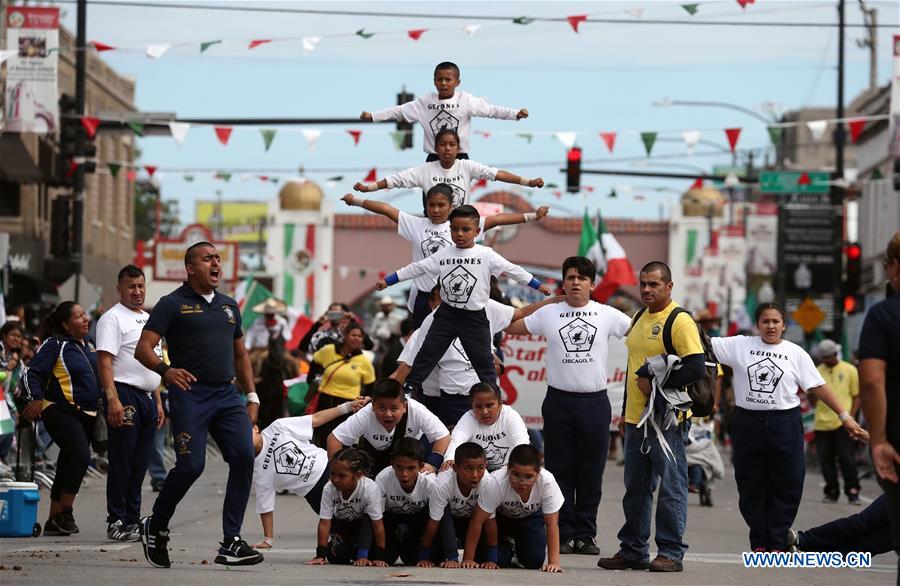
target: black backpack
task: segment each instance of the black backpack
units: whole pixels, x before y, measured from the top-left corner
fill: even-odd
[[[685,390],[693,402],[691,410],[692,416],[705,417],[712,415],[715,404],[715,388],[718,375],[718,363],[712,348],[710,338],[702,328],[697,326],[702,347],[704,351],[705,369],[704,377],[686,386]],[[668,316],[663,327],[662,338],[666,354],[677,355],[672,340],[672,330],[675,319],[681,313],[691,314],[683,307],[675,307]],[[647,308],[642,308],[634,317],[632,321],[632,327],[640,318]]]

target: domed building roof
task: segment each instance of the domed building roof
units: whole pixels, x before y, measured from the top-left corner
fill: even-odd
[[[303,210],[318,211],[321,207],[324,196],[323,192],[317,184],[309,180],[302,178],[288,180],[281,189],[278,196],[281,210]]]
[[[709,186],[689,189],[682,197],[683,216],[707,216],[711,207],[715,216],[721,216],[724,210],[725,198],[721,192],[713,187]]]

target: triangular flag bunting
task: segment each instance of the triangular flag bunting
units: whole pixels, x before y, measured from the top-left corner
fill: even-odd
[[[533,133],[517,133],[516,136],[525,139],[529,144],[532,142],[533,138]]]
[[[270,148],[275,137],[277,131],[274,129],[260,129],[261,136],[264,143],[264,149],[267,153]]]
[[[183,180],[186,182],[193,182],[194,180],[194,176],[192,175],[183,175]]]
[[[558,189],[560,185],[550,182],[546,183],[545,182],[544,188],[549,189]]]
[[[633,9],[625,10],[625,13],[636,18],[640,18],[643,16],[644,10],[645,9],[639,8],[635,8],[637,9]]]
[[[367,33],[364,28],[357,30],[356,34],[364,39],[368,39],[374,36],[374,33]]]
[[[115,49],[115,47],[98,41],[91,41],[90,43],[94,48],[98,52],[110,51]]]
[[[149,165],[145,165],[144,168],[150,177],[153,177],[158,167],[156,166]]]
[[[699,4],[684,4],[682,5],[681,5],[684,10],[688,12],[688,14],[693,15],[697,13],[698,11]]]
[[[18,54],[16,50],[0,50],[0,65],[8,59]]]
[[[783,132],[783,128],[776,126],[768,126],[767,129],[769,136],[770,140],[775,147],[781,146],[780,145]]]
[[[219,40],[212,40],[214,41],[201,42],[200,47],[200,52],[203,53],[209,48],[214,45],[220,44],[223,41]]]
[[[554,191],[553,194],[557,199],[561,199],[562,195],[562,192],[560,191]]]
[[[257,40],[251,40],[248,46],[248,50],[251,50],[261,45],[266,44],[271,42],[271,39],[259,39]]]
[[[170,134],[178,146],[180,147],[184,142],[191,125],[189,123],[175,122],[174,121],[169,123]]]
[[[693,150],[699,141],[700,136],[700,132],[695,130],[690,131],[686,131],[682,132],[682,137],[684,141],[689,155],[693,155]]]
[[[534,18],[526,17],[522,16],[524,17],[518,17],[514,18],[512,22],[515,24],[523,25],[527,25],[533,22],[534,22]]]
[[[697,178],[692,184],[689,189],[692,190],[698,190],[703,188],[703,179],[701,178]]]
[[[811,183],[811,179],[808,174],[807,172],[802,172],[797,181],[797,185],[810,185]]]
[[[473,191],[479,188],[485,188],[488,186],[488,182],[485,178],[481,178],[471,187],[470,191]]]
[[[614,149],[617,133],[615,132],[602,132],[598,134],[607,146],[609,152],[612,153]]]
[[[756,1],[754,0],[737,0],[737,2],[741,7],[742,9],[746,9],[747,4],[752,4]]]
[[[308,147],[311,152],[315,149],[317,142],[321,135],[322,131],[318,129],[302,129],[301,132],[306,140],[308,145]]]
[[[581,23],[587,21],[587,15],[574,15],[570,16],[567,16],[567,20],[570,25],[576,34],[579,32],[578,28]]]
[[[566,148],[570,149],[575,146],[576,136],[576,132],[557,132],[553,134]]]
[[[101,121],[99,118],[84,116],[80,118],[81,123],[85,130],[87,137],[91,140],[93,140],[95,136]]]
[[[490,138],[491,134],[489,131],[476,130],[475,133],[479,135],[484,137],[486,139]]]
[[[849,128],[851,143],[856,144],[866,124],[866,120],[862,119],[854,119],[847,122]]]
[[[407,31],[408,36],[413,40],[417,41],[421,38],[422,34],[429,29],[414,29]]]
[[[221,172],[216,172],[215,176],[214,174],[214,179],[218,179],[222,180],[226,182],[229,182],[233,174],[224,172],[219,171]]]
[[[312,52],[317,48],[318,43],[321,41],[321,37],[317,36],[313,36],[311,37],[302,37],[302,43],[303,51],[306,55]]]
[[[107,167],[110,174],[115,180],[121,168],[121,165],[117,163],[107,163]]]
[[[368,173],[363,180],[365,182],[376,182],[377,180],[377,172],[375,167],[373,167]]]
[[[215,134],[219,142],[223,145],[227,145],[231,135],[233,129],[230,127],[214,127]]]
[[[812,136],[813,140],[819,141],[823,136],[827,128],[828,122],[827,120],[815,120],[807,122],[807,126]]]
[[[404,140],[408,133],[404,131],[395,131],[390,133],[393,142],[396,150],[402,150]]]
[[[326,181],[331,182],[338,182],[343,181],[344,177],[345,176],[334,176],[327,179]]]
[[[274,184],[278,184],[280,180],[279,179],[278,177],[272,177],[271,179],[270,177],[270,182]]]
[[[142,137],[144,136],[144,124],[137,122],[127,122],[128,125],[137,136]]]
[[[347,130],[347,131],[352,137],[354,142],[354,146],[357,146],[359,144],[360,138],[362,134],[362,131],[358,130]]]
[[[479,24],[471,24],[463,27],[463,30],[467,35],[472,36],[483,26]]]
[[[137,176],[137,172],[133,169],[129,169],[126,173],[126,178],[128,182],[134,183],[136,180]]]
[[[616,198],[617,196],[616,190],[613,188],[611,188],[609,193],[608,196],[610,198]]]
[[[582,184],[581,188],[584,192],[585,191],[589,193],[593,193],[595,189],[593,186],[583,185]]]
[[[872,172],[871,176],[871,180],[879,180],[883,179],[883,175],[879,168],[875,168]]]
[[[653,147],[657,137],[658,132],[641,132],[640,136],[645,148],[647,156],[650,156]]]
[[[146,46],[146,56],[152,59],[158,59],[170,49],[172,45],[170,44],[154,44]]]
[[[741,132],[741,128],[728,128],[724,130],[732,153],[734,153],[736,148],[737,143]]]
[[[269,178],[269,176],[267,175],[259,175],[258,178],[259,180],[264,182],[268,182]]]

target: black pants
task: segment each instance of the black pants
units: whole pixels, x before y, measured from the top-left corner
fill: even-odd
[[[454,517],[451,513],[448,505],[440,522],[439,531],[432,546],[432,552],[438,551],[438,560],[432,555],[432,560],[438,563],[448,560],[458,560],[459,556],[458,550],[464,548],[471,517]],[[474,561],[480,564],[487,561],[487,545],[485,532],[483,528],[476,547]]]
[[[749,534],[751,549],[787,550],[787,531],[794,522],[801,499],[805,474],[803,426],[799,408],[775,411],[752,411],[736,407],[732,428],[734,472],[739,494],[739,508],[750,530]]]
[[[442,423],[449,428],[454,427],[463,415],[471,409],[471,404],[468,395],[452,394],[441,391],[439,410],[438,416]]]
[[[554,476],[565,499],[559,517],[560,541],[583,538],[595,538],[597,531],[597,513],[602,494],[602,481],[608,453],[611,409],[606,390],[592,393],[572,393],[550,387],[542,405],[545,466]]]
[[[883,479],[879,479],[879,483],[883,489],[887,502],[888,515],[891,527],[892,542],[894,551],[900,556],[900,485],[892,483]],[[900,557],[898,557],[898,565],[897,584],[900,586]],[[895,465],[895,471],[900,472],[900,467]]]
[[[385,512],[383,517],[386,543],[386,555],[385,560],[392,565],[399,559],[406,565],[416,566],[422,537],[428,518],[428,508],[417,513],[407,515]]]
[[[472,311],[455,308],[443,302],[435,312],[433,322],[415,359],[406,381],[407,386],[417,391],[455,339],[458,338],[480,380],[496,384],[497,379],[494,367],[489,320],[484,309]]]
[[[825,483],[824,493],[828,498],[837,499],[840,493],[840,488],[837,471],[837,464],[839,464],[843,478],[845,494],[849,495],[859,493],[860,487],[855,456],[855,442],[843,427],[830,431],[815,431],[816,448]]]
[[[316,514],[320,514],[320,507],[322,495],[324,488],[330,479],[330,462],[324,470],[316,484],[304,497]]]
[[[91,449],[90,444],[96,421],[96,417],[88,415],[68,405],[52,404],[42,411],[41,416],[47,431],[60,450],[56,466],[56,473],[51,489],[51,500],[59,501],[62,493],[74,495],[78,493],[83,479],[91,460]]]
[[[838,551],[845,554],[849,552],[869,552],[876,555],[888,552],[893,548],[888,508],[888,500],[885,495],[881,495],[867,507],[858,513],[832,521],[805,531],[798,531],[799,541],[798,546],[801,551],[825,552]]]
[[[514,555],[518,558],[518,562],[526,569],[540,569],[545,561],[547,546],[545,525],[542,513],[539,511],[531,515],[523,518],[510,518],[498,514],[496,518],[498,527],[498,565],[502,568],[507,568],[511,566],[511,560]],[[510,540],[514,544],[510,550]]]
[[[369,550],[372,543],[372,533],[371,522],[368,516],[364,516],[358,519],[350,521],[333,518],[332,521],[328,546],[327,561],[332,564],[349,564],[358,557],[358,549]]]
[[[426,158],[426,163],[435,161],[439,160],[439,156],[434,153],[429,153]],[[426,197],[427,193],[423,190],[423,197],[422,201],[423,205],[423,210],[427,217],[427,212]],[[460,152],[456,157],[457,160],[468,160],[469,158],[468,154]],[[463,202],[459,202],[458,206],[460,204]]]
[[[116,382],[115,384],[124,412],[123,425],[117,428],[108,427],[109,443],[108,457],[109,461],[106,492],[108,517],[107,522],[122,521],[126,526],[138,523],[141,511],[141,489],[148,466],[156,432],[157,414],[156,402],[151,394],[127,384]]]
[[[417,293],[413,303],[413,328],[418,329],[426,317],[430,314],[432,310],[429,304],[430,295],[430,291],[417,291]]]
[[[349,418],[349,414],[340,416],[332,420],[315,428],[313,432],[313,444],[323,449],[327,449],[327,438],[335,428]],[[327,394],[319,391],[316,413],[342,404],[351,400],[346,399]]]

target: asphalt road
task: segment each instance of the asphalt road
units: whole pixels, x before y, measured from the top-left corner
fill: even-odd
[[[331,566],[309,567],[301,563],[314,553],[316,518],[303,499],[290,495],[277,496],[275,549],[265,552],[266,562],[250,568],[226,568],[212,563],[221,533],[221,503],[227,473],[224,462],[208,461],[205,473],[181,504],[172,523],[171,570],[151,568],[144,560],[140,544],[113,543],[105,539],[105,480],[92,479],[77,498],[75,516],[82,533],[68,538],[34,538],[0,539],[0,584],[104,585],[227,584],[373,584],[377,583],[444,584],[781,584],[893,584],[896,580],[896,558],[893,552],[874,557],[871,569],[744,569],[740,554],[747,546],[747,530],[737,509],[737,494],[733,479],[729,476],[714,487],[714,508],[700,508],[697,495],[691,495],[686,540],[690,547],[682,574],[650,574],[646,572],[613,572],[597,569],[595,556],[563,556],[564,575],[550,575],[528,570],[470,570],[420,569],[412,567],[362,568]],[[623,468],[611,463],[606,472],[603,498],[598,518],[598,543],[605,556],[617,550],[615,536],[623,520],[621,506]],[[805,528],[860,510],[847,504],[828,505],[821,503],[822,480],[817,473],[807,474],[804,497],[796,527]],[[251,497],[244,524],[244,537],[252,544],[261,538],[261,528]],[[876,485],[869,479],[863,481],[863,495],[867,503],[879,493]],[[46,518],[48,493],[43,490],[38,520]],[[154,495],[146,483],[144,510],[149,511]]]

